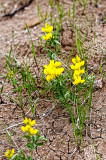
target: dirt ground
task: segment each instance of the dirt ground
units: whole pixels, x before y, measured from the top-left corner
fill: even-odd
[[[73,153],[76,148],[76,143],[74,138],[72,125],[70,121],[70,117],[65,108],[57,107],[53,108],[52,101],[44,99],[40,99],[36,107],[36,122],[37,120],[36,128],[40,130],[42,135],[44,135],[49,141],[42,147],[36,147],[34,155],[34,160],[66,160],[70,159],[75,160],[96,160],[96,152],[100,160],[106,160],[106,120],[105,116],[106,110],[106,77],[101,81],[100,64],[102,65],[103,73],[106,71],[106,21],[104,24],[103,19],[104,14],[106,14],[106,0],[98,0],[98,6],[94,6],[94,0],[92,4],[88,3],[85,11],[88,18],[89,22],[83,14],[83,7],[79,6],[78,0],[76,2],[75,23],[79,26],[79,16],[80,18],[80,27],[82,32],[82,36],[84,36],[84,29],[87,28],[87,35],[85,43],[85,48],[88,44],[90,45],[89,54],[91,57],[89,65],[89,72],[93,71],[97,75],[96,82],[94,88],[92,104],[90,122],[90,126],[89,130],[83,138],[84,144],[84,150],[80,147]],[[34,63],[32,51],[31,46],[30,38],[26,29],[23,29],[26,21],[32,24],[35,19],[38,21],[37,4],[38,2],[40,7],[40,12],[45,13],[46,9],[49,13],[50,7],[48,4],[49,0],[35,0],[23,11],[19,12],[11,18],[9,17],[3,17],[4,13],[4,8],[1,4],[5,3],[6,9],[6,13],[10,12],[21,6],[28,1],[24,1],[20,0],[18,2],[15,0],[0,0],[0,74],[4,75],[4,77],[0,77],[0,86],[1,88],[5,78],[6,73],[7,73],[5,64],[5,55],[9,56],[8,55],[12,44],[13,47],[12,54],[16,58],[20,65],[23,61],[23,58],[27,63],[30,56],[30,62],[31,70],[34,71]],[[23,120],[20,109],[4,95],[15,96],[12,90],[12,86],[10,82],[6,80],[3,93],[0,100],[0,159],[5,160],[4,152],[9,148],[9,144],[8,139],[6,136],[6,132],[3,126],[3,121],[7,129],[8,133],[12,133],[12,147],[14,147],[17,153],[22,147],[26,154],[29,154],[25,147],[26,143],[22,137],[21,139],[22,133],[20,128],[23,123]],[[60,38],[62,46],[63,57],[70,52],[75,41],[73,37],[69,22],[67,16],[63,24],[64,29],[61,34]],[[41,61],[42,65],[46,63],[44,55],[37,45],[39,39],[42,34],[41,27],[45,24],[40,23],[32,25],[30,29],[32,39],[34,43],[38,62]],[[72,13],[73,0],[61,0],[62,4],[63,2],[64,10],[67,12],[70,6],[71,15]],[[25,108],[26,115],[31,116],[30,107],[27,105]],[[48,115],[47,113],[52,108],[52,110]],[[94,42],[94,32],[96,36]],[[92,26],[89,24],[92,20]],[[48,17],[47,21],[48,23],[49,19]]]

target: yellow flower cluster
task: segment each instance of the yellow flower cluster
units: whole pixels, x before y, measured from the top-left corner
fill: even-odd
[[[44,74],[48,75],[46,77],[47,82],[48,81],[50,81],[60,75],[61,75],[61,74],[64,70],[64,69],[62,66],[60,69],[61,63],[62,62],[56,62],[58,61],[54,62],[54,60],[51,60],[48,66],[46,65],[44,65],[45,70],[44,68]]]
[[[14,149],[10,150],[8,149],[6,153],[5,151],[5,156],[9,159],[11,159],[13,157],[14,153]]]
[[[13,77],[13,71],[12,71],[8,73],[12,79]]]
[[[52,34],[51,33],[47,33],[49,34],[46,34],[46,36],[43,36],[43,38],[44,40],[48,40],[52,38]]]
[[[25,117],[24,122],[24,124],[26,124],[25,128],[23,125],[21,128],[23,132],[27,132],[27,133],[32,135],[36,135],[38,131],[36,128],[35,131],[32,127],[34,124],[35,126],[36,121],[34,120],[31,121],[30,117],[29,119]]]
[[[48,33],[52,32],[53,30],[53,26],[51,26],[46,23],[45,25],[45,29],[44,27],[42,27],[42,31]]]
[[[52,33],[51,33],[53,30],[53,26],[51,26],[46,23],[45,25],[45,29],[43,26],[42,31],[45,32],[46,35],[44,36],[43,37],[44,40],[48,40],[52,38]]]
[[[80,75],[84,73],[85,71],[85,70],[80,68],[83,66],[84,66],[85,62],[86,61],[81,61],[80,57],[76,56],[76,58],[73,58],[72,61],[75,65],[72,65],[70,66],[73,71],[74,69],[74,73],[73,76],[74,80],[73,84],[78,85],[76,84],[83,83],[84,83],[85,80],[80,78],[82,77]]]

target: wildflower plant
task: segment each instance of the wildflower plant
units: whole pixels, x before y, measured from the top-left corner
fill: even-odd
[[[75,135],[75,138],[78,145],[78,137],[80,136],[82,143],[82,134],[84,131],[86,127],[87,118],[86,115],[90,112],[92,95],[93,89],[94,77],[91,77],[93,78],[89,80],[89,75],[88,77],[84,68],[85,61],[83,60],[77,55],[76,57],[72,59],[72,61],[74,64],[70,65],[70,70],[67,66],[67,68],[59,67],[63,64],[61,62],[53,61],[55,60],[50,61],[49,65],[47,66],[46,64],[44,67],[44,74],[46,75],[46,79],[47,83],[45,86],[49,89],[52,90],[53,98],[55,103],[60,102],[60,104],[62,107],[66,107],[68,112],[69,112],[70,116],[72,122]],[[89,90],[88,87],[88,83],[89,85]]]
[[[44,143],[45,142],[47,142],[47,139],[45,137],[41,136],[40,137],[40,133],[37,129],[33,129],[32,125],[33,126],[34,126],[36,122],[37,121],[33,120],[31,121],[30,117],[29,119],[26,117],[25,116],[24,123],[26,126],[22,126],[21,129],[23,132],[26,132],[23,137],[27,139],[27,146],[30,150],[31,152],[31,156],[29,158],[32,160],[33,149],[34,150],[35,149],[35,145],[38,146],[42,146]],[[40,140],[40,141],[44,141],[44,142],[39,142],[41,143],[37,142]],[[36,134],[36,138],[35,136]]]
[[[12,159],[12,158],[14,154],[15,149],[14,151],[14,149],[10,150],[9,149],[5,152],[5,156],[6,156],[8,160]]]
[[[11,49],[8,57],[6,57],[6,61],[7,73],[6,79],[7,81],[7,77],[11,82],[11,85],[12,83],[14,89],[13,92],[15,92],[17,94],[17,98],[15,99],[14,99],[8,95],[4,95],[7,97],[17,105],[20,106],[20,107],[22,111],[22,115],[24,119],[25,117],[24,109],[25,103],[25,101],[30,104],[32,113],[33,115],[34,116],[36,104],[36,99],[34,105],[33,104],[33,100],[31,96],[34,91],[37,90],[36,82],[36,78],[34,77],[33,76],[31,72],[30,74],[30,69],[27,63],[23,62],[23,65],[21,66],[19,66],[17,62],[14,58],[14,57],[11,56]],[[25,89],[27,94],[26,99],[22,98],[24,97],[23,94],[23,89],[25,92]],[[14,66],[12,65],[11,64],[12,60],[14,62]],[[2,94],[3,88],[2,86],[1,92]]]
[[[66,88],[67,82],[67,75],[64,74],[64,68],[60,66],[62,66],[62,63],[59,61],[57,61],[51,60],[49,64],[50,65],[44,65],[44,75],[46,75],[46,82],[47,80],[49,87],[47,88],[51,89],[52,89],[53,93],[52,91],[54,99],[57,98],[59,99],[60,103],[64,101],[64,95],[67,91],[67,86]],[[47,87],[47,85],[45,86]]]
[[[28,120],[25,116],[24,123],[26,126],[24,126],[26,127],[22,126],[21,129],[23,132],[27,132],[28,135],[36,135],[38,131],[36,128],[35,130],[31,127],[35,125],[36,121],[35,120],[31,121],[30,117]]]
[[[25,117],[24,122],[25,126],[21,126],[21,129],[25,134],[22,136],[27,139],[27,148],[31,149],[30,150],[31,155],[27,157],[26,156],[23,151],[24,150],[20,150],[20,153],[18,153],[14,154],[14,149],[10,150],[7,150],[7,152],[5,152],[5,156],[9,159],[7,160],[20,160],[18,159],[23,160],[27,160],[25,159],[30,160],[34,159],[33,158],[33,151],[35,148],[35,146],[41,146],[45,143],[43,142],[47,142],[47,140],[44,136],[40,136],[40,131],[36,130],[38,129],[33,129],[33,127],[36,123],[36,121],[35,120],[31,120],[30,118]]]
[[[9,78],[13,78],[13,71],[12,71],[7,74],[11,77]]]
[[[43,39],[46,40],[46,41],[51,39],[52,38],[53,38],[52,32],[53,30],[53,26],[51,26],[46,23],[45,22],[45,27],[46,28],[42,27],[42,30],[45,34],[45,36],[43,36]]]
[[[45,51],[48,53],[48,57],[52,60],[52,59],[55,60],[56,59],[56,55],[59,54],[60,50],[59,36],[59,32],[54,32],[53,30],[53,26],[49,25],[50,24],[45,23],[45,27],[42,27],[42,31],[43,31],[45,35],[44,35],[41,37],[40,38],[41,44],[39,44],[43,46]]]

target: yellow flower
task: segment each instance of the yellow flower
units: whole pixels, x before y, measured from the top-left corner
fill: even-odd
[[[79,58],[77,54],[76,59],[76,61],[79,62],[81,61],[80,56]]]
[[[44,65],[45,70],[47,67],[47,65]]]
[[[70,66],[72,70],[75,70],[80,69],[81,65],[80,67],[80,63],[76,63],[75,66],[73,65]]]
[[[42,27],[42,31],[45,32],[45,36],[43,36],[43,39],[47,41],[48,40],[52,38],[53,36],[52,37],[53,26],[51,26],[46,23],[45,25],[45,29],[44,27]]]
[[[51,76],[49,75],[48,76],[47,74],[46,79],[48,82],[51,80]]]
[[[58,69],[57,68],[58,74],[58,75],[62,75],[61,74],[64,70],[64,68],[62,67]]]
[[[56,71],[56,69],[55,68],[51,68],[50,74],[53,75],[55,75]]]
[[[36,135],[38,131],[36,128],[33,132],[34,135]]]
[[[85,62],[86,61],[81,61],[80,64],[80,66],[84,66]]]
[[[72,61],[75,65],[72,65],[70,66],[73,71],[74,69],[74,73],[73,76],[74,80],[73,84],[78,85],[76,84],[83,83],[84,83],[85,80],[83,80],[85,79],[81,80],[80,74],[82,74],[86,71],[85,70],[80,68],[83,66],[84,66],[85,62],[86,61],[81,61],[80,57],[76,56],[76,58],[73,58]]]
[[[73,58],[72,61],[74,64],[79,63],[81,61],[80,57],[76,56],[76,58]]]
[[[35,135],[33,134],[37,133],[37,129],[35,133],[35,131],[32,127],[34,124],[35,126],[36,121],[34,120],[31,121],[30,117],[29,120],[26,116],[25,118],[24,120],[24,124],[26,124],[25,128],[24,126],[21,126],[21,130],[24,132],[26,132],[30,135]]]
[[[45,25],[45,29],[44,27],[42,27],[42,31],[47,33],[51,33],[53,30],[53,26],[51,26],[46,23]]]
[[[31,121],[30,117],[29,119],[26,117],[25,116],[24,123],[24,124],[32,126],[35,125],[36,121],[34,120]]]
[[[28,132],[29,132],[31,128],[31,126],[30,125],[26,125],[25,129],[27,133]]]
[[[32,120],[30,123],[31,126],[34,126],[36,122],[35,120]]]
[[[27,117],[25,117],[24,122],[26,124],[28,124],[29,121],[28,121]]]
[[[80,62],[78,63],[76,63],[74,67],[75,67],[75,70],[80,69],[81,65],[80,66]]]
[[[72,65],[70,66],[73,71],[75,68],[75,67],[76,66]]]
[[[46,78],[47,81],[51,81],[52,79],[56,78],[55,75],[47,75]]]
[[[61,62],[57,62],[57,60],[54,65],[56,67],[60,67],[62,65]]]
[[[32,127],[31,127],[29,131],[33,136],[33,133],[34,131]]]
[[[21,128],[23,132],[27,132],[29,134],[34,135],[39,131],[36,129],[34,130],[30,125],[26,125],[26,127],[22,126]]]
[[[22,125],[21,130],[24,132],[26,132],[26,128],[23,126]]]
[[[82,74],[86,71],[83,69],[81,71],[80,69],[80,74]]]
[[[46,77],[47,82],[48,81],[50,81],[60,75],[61,75],[61,74],[64,70],[64,69],[62,66],[60,69],[61,63],[62,62],[56,62],[58,61],[54,62],[54,60],[51,60],[48,66],[46,65],[44,66],[45,70],[44,68],[44,74],[48,75]]]
[[[74,76],[79,76],[80,74],[80,70],[75,70],[74,72]]]
[[[81,83],[84,83],[85,82],[84,78],[82,81],[81,79]]]
[[[83,83],[85,82],[84,78],[82,81],[80,76],[74,76],[74,80],[73,84],[78,85],[76,84]]]
[[[78,76],[73,83],[74,84],[76,85],[80,83],[81,82],[81,78],[82,77]]]
[[[74,58],[73,57],[72,61],[75,65],[76,63],[76,59]]]
[[[14,149],[10,150],[7,150],[7,152],[5,152],[5,156],[9,159],[11,159],[13,157],[14,153]]]
[[[75,65],[76,66],[72,65],[70,66],[72,70],[76,70],[81,69],[79,68],[85,64],[85,61],[81,61],[80,57],[76,56],[76,58],[73,58],[72,61]]]
[[[13,71],[12,71],[8,73],[12,79],[13,77]]]
[[[50,33],[48,33],[44,36],[43,37],[44,40],[48,40],[52,38],[52,34]]]
[[[30,132],[32,135],[36,135],[38,131],[36,128],[35,131],[32,127],[30,130]]]
[[[80,68],[79,70],[75,70],[74,72],[74,76],[79,76],[79,75],[84,73],[86,71],[83,69],[81,70]]]
[[[54,60],[51,60],[49,66],[52,66],[53,68],[54,64]]]

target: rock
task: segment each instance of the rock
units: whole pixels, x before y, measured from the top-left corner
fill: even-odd
[[[98,80],[95,80],[94,83],[94,88],[99,89],[101,89],[103,85],[102,82],[102,78]]]
[[[33,19],[26,21],[23,27],[22,28],[22,29],[26,29],[26,23],[29,28],[30,28],[35,26],[41,23],[42,21],[43,23],[43,19],[41,19],[37,17],[34,19]]]
[[[26,23],[28,27],[31,28],[41,23],[42,21],[43,23],[43,18],[41,18],[37,16],[38,17],[36,17],[25,22],[24,27],[23,25],[22,29],[26,29]],[[42,13],[42,17],[45,17],[46,15],[46,13]],[[46,18],[49,17],[50,14],[49,11]]]

